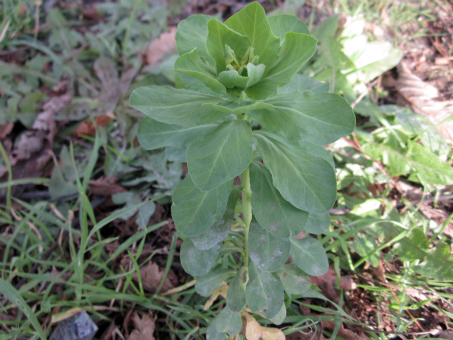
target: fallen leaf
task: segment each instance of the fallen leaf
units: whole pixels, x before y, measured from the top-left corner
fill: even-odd
[[[263,330],[261,326],[250,314],[246,313],[244,315],[246,324],[246,328],[245,332],[246,338],[248,340],[261,340],[259,339],[263,337]]]
[[[337,283],[337,276],[335,270],[330,267],[326,274],[319,276],[310,276],[310,282],[320,288],[325,296],[331,300],[337,303],[339,302],[339,297],[338,292],[335,288]],[[340,288],[347,290],[353,290],[357,287],[353,280],[352,275],[341,276],[340,283]]]
[[[132,332],[128,338],[128,340],[153,340],[155,339],[153,335],[155,328],[155,324],[156,316],[153,320],[150,316],[144,313],[141,319],[137,313],[133,313],[132,320],[136,329]]]
[[[162,280],[164,272],[160,270],[159,266],[155,262],[149,261],[147,265],[140,268],[140,273],[142,282],[144,289],[150,292],[156,292]],[[167,276],[161,289],[161,292],[165,292],[175,287],[170,280],[171,275],[176,278],[175,274],[171,271],[169,271]],[[133,279],[138,282],[138,276],[134,273]]]
[[[168,53],[176,53],[176,43],[175,41],[176,27],[171,27],[168,32],[164,32],[156,39],[151,42],[147,50],[145,55],[147,64],[151,65],[158,64],[161,59]]]
[[[7,135],[11,132],[14,126],[14,122],[11,121],[3,125],[0,125],[0,140],[1,140],[5,139]]]
[[[104,177],[104,176],[94,180],[90,180],[88,186],[89,192],[95,195],[102,196],[110,196],[114,194],[119,192],[123,192],[127,191],[123,186],[116,184],[118,178],[114,176],[110,177]]]
[[[96,129],[101,127],[105,127],[112,119],[116,119],[116,117],[111,113],[107,113],[109,114],[99,116],[95,118],[95,124],[90,120],[86,120],[82,122],[73,134],[74,137],[78,137],[80,135],[94,136],[96,133]]]
[[[453,115],[453,100],[445,101],[439,100],[440,95],[437,88],[422,81],[419,77],[412,73],[405,63],[402,61],[398,67],[398,78],[396,87],[402,98],[399,98],[400,103],[396,103],[402,106],[407,106],[411,107],[413,111],[427,117],[435,126],[449,117]],[[453,120],[438,127],[439,130],[448,142],[453,142]]]
[[[265,340],[284,340],[286,339],[284,334],[280,329],[267,327],[262,327],[262,339]]]
[[[338,331],[337,336],[340,338],[351,340],[371,340],[369,337],[363,334],[359,335],[350,330],[344,328],[343,323],[342,323]],[[333,330],[335,326],[335,322],[333,321],[322,321],[322,324],[323,328],[329,330]]]

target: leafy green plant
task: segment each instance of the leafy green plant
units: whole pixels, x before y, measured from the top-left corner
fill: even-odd
[[[208,339],[223,339],[228,334],[233,337],[241,331],[243,317],[249,330],[256,322],[249,313],[258,314],[280,325],[286,316],[285,300],[290,302],[293,294],[302,294],[310,289],[309,275],[322,275],[329,269],[327,256],[320,242],[307,234],[321,234],[330,224],[329,212],[336,200],[335,166],[331,154],[322,147],[352,132],[355,125],[354,113],[341,96],[327,92],[328,86],[297,73],[315,51],[317,41],[309,35],[308,27],[295,16],[278,15],[267,18],[263,9],[258,3],[252,3],[223,23],[209,16],[193,15],[179,24],[176,36],[177,47],[180,57],[175,61],[174,68],[185,89],[176,89],[169,86],[149,86],[136,89],[131,96],[130,105],[148,116],[140,124],[138,134],[139,142],[147,149],[170,147],[182,149],[186,155],[189,174],[177,187],[173,194],[172,214],[176,227],[184,239],[181,249],[181,261],[186,272],[197,277],[196,291],[214,301],[221,294],[226,298],[226,305],[208,328]],[[232,183],[240,175],[241,187]],[[294,263],[286,263],[290,254]],[[304,231],[305,238],[296,237]]]

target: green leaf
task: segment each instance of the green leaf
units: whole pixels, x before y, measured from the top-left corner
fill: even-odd
[[[217,329],[217,319],[214,319],[210,324],[207,330],[207,340],[226,340],[227,337],[226,332],[219,332]]]
[[[279,192],[274,186],[272,182],[272,177],[269,171],[261,163],[253,162],[250,169],[250,177],[252,193],[251,200],[254,215],[260,225],[264,228],[280,237],[288,237],[298,235],[303,231],[308,219],[309,214],[295,207],[283,198]]]
[[[336,181],[334,169],[327,161],[314,155],[310,151],[311,143],[305,143],[302,145],[296,142],[287,141],[280,136],[262,131],[258,131],[253,133],[253,138],[257,148],[261,155],[266,166],[271,171],[274,186],[278,189],[282,197],[299,209],[313,213],[323,213],[329,211],[335,202],[336,198]]]
[[[308,35],[297,33],[288,32],[285,36],[285,40],[279,53],[279,58],[273,67],[265,73],[265,78],[255,85],[247,89],[246,92],[248,96],[254,99],[264,99],[276,94],[279,87],[289,82],[300,69],[307,60],[313,56],[316,48],[316,39]]]
[[[232,114],[239,115],[237,114],[247,113],[252,110],[269,109],[273,109],[273,105],[262,102],[254,102],[251,98],[243,101],[239,104],[232,101],[228,101],[218,104],[207,103],[203,105],[203,108],[208,108],[212,110],[217,110],[226,114]]]
[[[190,145],[187,152],[188,169],[196,186],[202,190],[210,190],[229,180],[234,178],[239,175],[249,166],[252,154],[252,140],[250,122],[243,120],[235,120],[222,122],[216,129],[209,133],[201,140]]]
[[[288,258],[290,247],[290,243],[288,239],[276,237],[260,226],[256,221],[252,220],[249,231],[248,247],[249,251],[249,256],[258,268],[263,271],[272,272],[276,271],[285,263]]]
[[[265,64],[268,69],[273,65],[278,58],[278,51],[280,43],[280,40],[273,35],[264,10],[260,4],[256,2],[253,2],[245,7],[240,11],[229,18],[225,23],[226,26],[239,33],[248,37],[250,42],[250,46],[254,48],[254,55],[259,57],[259,64]]]
[[[226,305],[220,313],[216,318],[216,325],[217,331],[222,332],[227,332],[230,336],[234,336],[240,332],[242,328],[242,323],[241,312],[234,312]]]
[[[327,145],[352,132],[355,126],[355,116],[350,106],[345,99],[338,95],[329,93],[317,94],[306,92],[293,92],[269,98],[264,102],[274,106],[273,110],[266,109],[250,112],[250,116],[257,120],[260,124],[268,130],[277,133],[282,132],[289,140],[302,140],[321,145]]]
[[[11,283],[0,278],[0,292],[17,307],[21,311],[34,327],[39,336],[42,340],[46,340],[47,338],[42,328],[40,323],[35,315],[24,299],[17,290],[13,287]]]
[[[305,227],[305,231],[312,234],[321,234],[326,231],[329,227],[331,223],[331,220],[330,215],[327,211],[326,213],[318,214],[310,213],[309,216],[308,221]]]
[[[218,125],[214,124],[210,124],[198,126],[183,126],[172,124],[168,124],[160,122],[146,116],[141,122],[139,126],[137,135],[140,145],[147,150],[152,150],[169,146],[177,148],[182,148],[195,141],[202,139],[204,135],[213,130]]]
[[[199,15],[193,15],[184,20],[179,23],[175,38],[178,52],[181,55],[191,52],[195,48],[196,48],[200,56],[204,57],[210,64],[214,65],[214,62],[207,52],[206,46],[206,42],[208,35],[208,22],[213,19],[211,16],[198,14]]]
[[[202,276],[207,274],[210,270],[217,259],[220,251],[221,246],[220,244],[208,250],[203,251],[196,248],[191,239],[187,237],[184,241],[181,246],[181,254],[180,258],[182,266],[187,273],[193,276]]]
[[[286,317],[287,313],[287,312],[285,304],[283,304],[280,310],[275,316],[270,319],[275,325],[281,325],[284,321]]]
[[[280,38],[282,44],[284,42],[285,36],[287,32],[301,33],[305,34],[310,35],[309,29],[305,23],[297,17],[293,15],[282,14],[278,15],[275,15],[268,18],[268,21],[270,25],[273,35]]]
[[[437,245],[433,252],[428,253],[424,261],[413,269],[417,272],[427,277],[431,277],[439,281],[453,281],[453,272],[451,269],[453,266],[453,259],[450,251],[450,247],[446,242],[440,241]]]
[[[182,73],[177,73],[183,85],[189,90],[199,92],[213,96],[218,96],[218,93],[217,93],[208,87],[201,81],[186,74]]]
[[[293,264],[286,264],[281,268],[279,269],[277,273],[284,288],[287,293],[296,295],[301,294],[308,290],[311,286],[309,275],[300,269],[297,265]]]
[[[326,253],[321,243],[317,240],[311,237],[306,237],[302,239],[298,239],[290,238],[291,246],[290,254],[295,264],[301,269],[308,274],[314,276],[318,276],[322,275],[326,273],[329,267]]]
[[[181,89],[176,89],[169,86],[158,86],[152,85],[136,89],[131,95],[130,105],[151,118],[164,123],[186,126],[193,126],[207,124],[214,122],[226,116],[224,113],[203,108],[202,105],[206,103],[218,103],[224,101],[217,97],[189,90]]]
[[[211,248],[226,238],[234,220],[235,209],[238,198],[241,191],[242,187],[238,186],[234,186],[232,190],[228,199],[227,206],[226,210],[221,219],[213,224],[212,227],[202,234],[197,236],[192,239],[196,247],[202,250],[206,250]]]
[[[247,268],[241,266],[241,269],[237,271],[235,278],[230,282],[227,294],[227,304],[230,309],[235,312],[241,312],[245,306],[246,300],[246,284],[248,276],[247,273]]]
[[[200,58],[199,58],[197,49],[196,49],[179,57],[175,62],[174,67],[174,71],[183,73],[195,78],[199,80],[205,84],[208,88],[212,89],[216,93],[225,95],[226,91],[225,87],[216,79],[214,77],[216,71],[212,68]]]
[[[155,203],[151,201],[146,203],[142,206],[139,209],[135,223],[138,225],[141,230],[142,228],[142,230],[146,228],[151,217],[154,214],[155,210]]]
[[[227,45],[234,51],[239,62],[242,58],[250,45],[250,41],[246,36],[236,32],[214,18],[208,22],[207,26],[209,31],[206,42],[206,47],[209,54],[214,59],[216,64],[217,74],[225,70],[226,66],[225,61],[225,45]]]
[[[218,81],[223,84],[226,88],[230,89],[236,87],[240,89],[245,89],[250,78],[246,76],[242,76],[238,74],[238,71],[234,70],[228,70],[226,71],[220,72],[219,76],[218,77]]]
[[[229,277],[235,274],[232,271],[227,269],[216,269],[211,271],[207,274],[203,276],[198,277],[196,282],[195,287],[196,292],[202,296],[207,297],[211,296],[214,292],[216,290],[220,287],[222,283],[226,281],[228,277]]]
[[[306,91],[314,93],[325,93],[329,92],[329,87],[330,87],[328,82],[322,83],[317,81],[310,77],[300,74],[296,74],[292,80],[281,88],[278,92],[280,94],[295,92],[306,92]]]
[[[261,314],[267,318],[272,318],[278,314],[284,302],[284,292],[282,286],[274,277],[271,273],[262,271],[257,268],[251,260],[249,263],[249,280],[246,292],[246,299],[248,307],[252,310],[252,312]]]
[[[225,211],[228,198],[232,185],[232,181],[227,182],[210,191],[202,191],[195,186],[189,174],[176,188],[173,194],[172,217],[178,231],[187,236],[192,237],[202,234],[221,218]]]

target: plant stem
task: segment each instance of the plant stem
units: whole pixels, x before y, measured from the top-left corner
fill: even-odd
[[[248,241],[249,229],[252,217],[251,195],[252,193],[250,183],[250,179],[249,166],[240,176],[241,180],[241,184],[243,188],[242,193],[242,209],[244,225],[244,241],[245,245],[244,260],[244,267],[248,268]]]

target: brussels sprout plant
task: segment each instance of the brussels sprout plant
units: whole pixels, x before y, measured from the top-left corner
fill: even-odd
[[[335,166],[331,154],[322,147],[352,132],[355,125],[355,118],[351,108],[341,96],[327,92],[328,84],[319,83],[297,72],[314,54],[317,42],[310,34],[304,22],[294,16],[278,15],[267,18],[264,9],[257,3],[251,3],[224,23],[206,15],[194,15],[179,23],[176,40],[179,56],[174,65],[181,89],[165,86],[149,86],[136,89],[131,96],[130,105],[147,116],[140,124],[138,138],[142,146],[148,149],[167,147],[179,150],[185,154],[189,173],[173,192],[172,216],[177,229],[184,239],[181,249],[181,262],[186,272],[197,278],[196,292],[213,300],[221,294],[227,299],[223,309],[209,326],[207,339],[223,339],[236,336],[241,330],[243,322],[249,327],[255,321],[250,314],[258,314],[278,324],[282,323],[286,315],[285,301],[310,289],[309,275],[319,276],[328,270],[328,259],[321,243],[309,234],[322,234],[330,224],[329,212],[336,200]],[[233,185],[233,180],[239,176],[241,185]],[[265,329],[275,337],[275,329]]]

